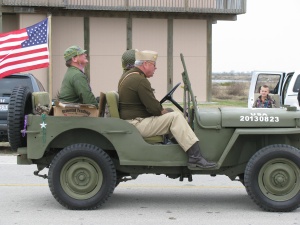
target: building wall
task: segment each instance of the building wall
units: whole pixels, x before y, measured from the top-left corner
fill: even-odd
[[[206,31],[207,23],[205,20],[174,20],[174,39],[173,43],[174,47],[174,85],[182,80],[181,75],[183,70],[182,63],[180,59],[180,53],[183,54],[186,65],[187,70],[192,86],[194,94],[197,98],[198,101],[206,101],[206,85],[207,63],[207,29]]]
[[[2,17],[3,19],[2,23],[3,25],[3,31],[4,33],[7,32],[14,30],[15,30],[19,29],[19,18],[14,14],[7,14]]]
[[[121,56],[126,49],[126,25],[127,23],[125,18],[108,18],[90,17],[90,67],[91,87],[98,97],[100,92],[106,92],[112,90],[117,90],[117,85],[122,72],[121,60]]]
[[[90,64],[90,78],[92,90],[97,97],[101,91],[117,90],[117,83],[122,73],[121,60],[121,56],[126,49],[127,41],[127,18],[112,18],[90,17],[90,51],[88,52]],[[207,45],[207,24],[205,20],[174,19],[173,24],[173,85],[182,82],[181,75],[183,68],[180,59],[180,53],[183,53],[192,84],[194,93],[199,101],[206,101]],[[143,50],[153,50],[158,52],[157,69],[155,74],[150,80],[155,91],[156,98],[161,99],[167,92],[167,65],[168,31],[168,23],[167,19],[144,18],[132,18],[132,48]],[[52,86],[48,84],[48,69],[40,69],[31,71],[43,84],[48,91],[48,87],[52,88],[53,98],[58,93],[66,68],[63,57],[64,50],[71,45],[80,45],[83,49],[84,43],[84,22],[83,17],[75,17],[53,16],[51,25],[52,27],[52,40],[51,44],[52,54]],[[8,28],[17,29],[29,26],[46,18],[46,15],[30,14],[20,14],[20,16],[11,17],[4,15],[4,24],[11,24],[10,26],[4,25],[6,32]],[[183,88],[178,88],[173,97],[178,101],[182,101],[183,92]]]
[[[83,48],[84,42],[84,37],[83,32],[84,34],[83,17],[52,17],[52,45],[51,43],[52,49],[52,78],[53,82],[52,89],[54,99],[57,95],[62,81],[67,68],[65,65],[64,57],[63,56],[65,49],[72,45],[77,45]]]

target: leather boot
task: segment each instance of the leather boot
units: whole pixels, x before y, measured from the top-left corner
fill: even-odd
[[[191,146],[188,150],[187,153],[189,158],[188,159],[188,167],[194,167],[207,168],[211,168],[216,167],[217,164],[216,163],[207,161],[201,154],[199,144],[198,146],[198,142],[197,142]]]

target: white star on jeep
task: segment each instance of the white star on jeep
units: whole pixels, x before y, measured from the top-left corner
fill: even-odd
[[[46,128],[46,126],[47,124],[43,122],[44,123],[39,124],[41,125],[41,128]]]

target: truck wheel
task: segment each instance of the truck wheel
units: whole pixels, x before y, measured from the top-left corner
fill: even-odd
[[[81,143],[68,146],[58,153],[54,158],[49,168],[48,181],[52,194],[57,201],[66,208],[78,210],[89,209],[95,209],[99,207],[110,197],[114,190],[116,182],[116,173],[114,165],[109,156],[101,149],[93,145]]]
[[[296,210],[300,205],[300,151],[292,146],[286,145],[271,145],[263,148],[253,155],[246,167],[244,179],[246,189],[249,195],[258,206],[267,211],[280,212],[286,212]]]
[[[8,137],[10,145],[12,150],[16,151],[19,147],[23,147],[26,146],[26,136],[23,137],[21,131],[24,127],[24,116],[29,114],[32,113],[32,94],[28,88],[23,86],[19,86],[14,88],[10,97],[10,100],[8,108]]]

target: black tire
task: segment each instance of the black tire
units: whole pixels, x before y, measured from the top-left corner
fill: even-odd
[[[15,151],[20,147],[25,147],[27,143],[26,142],[26,136],[21,134],[21,130],[24,129],[24,116],[29,114],[33,112],[32,105],[32,94],[29,89],[29,88],[23,86],[19,86],[14,88],[10,97],[10,100],[8,108],[8,137],[10,145],[12,150]]]
[[[93,145],[81,143],[77,144],[74,144],[65,148],[56,155],[52,161],[49,169],[48,180],[49,186],[53,196],[60,204],[69,209],[80,210],[95,209],[99,207],[110,197],[114,190],[116,183],[116,171],[113,163],[109,156],[101,149]]]
[[[263,148],[256,153],[249,161],[246,167],[244,179],[246,189],[249,195],[258,206],[267,211],[278,212],[286,212],[296,210],[300,205],[300,151],[292,146],[286,145],[278,145],[271,145]]]

